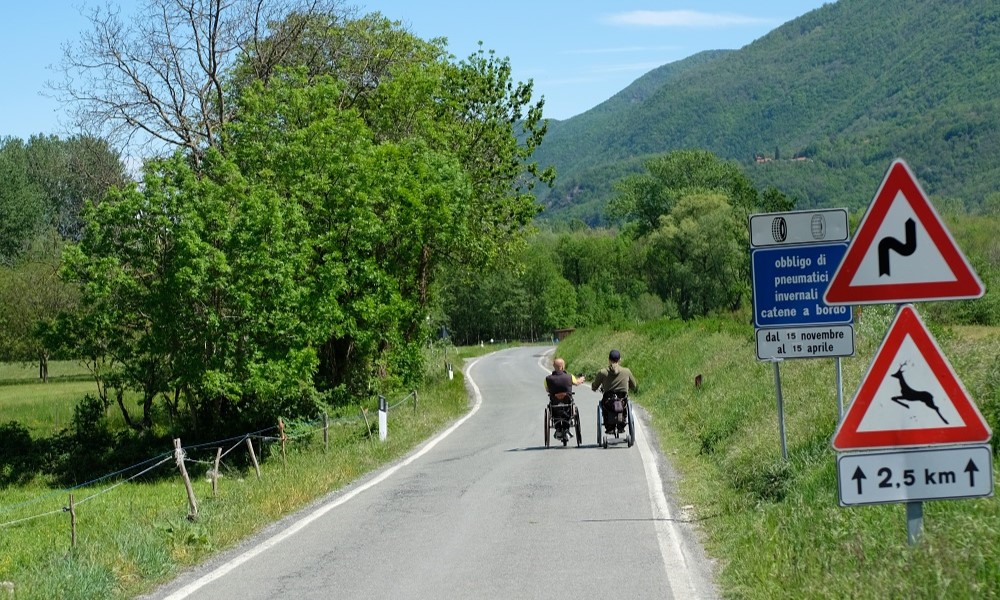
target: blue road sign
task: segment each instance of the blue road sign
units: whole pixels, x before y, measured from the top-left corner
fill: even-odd
[[[848,324],[852,322],[852,312],[850,306],[829,306],[822,299],[831,278],[846,252],[848,243],[832,243],[752,249],[752,270],[754,323],[756,327],[781,327],[793,325],[821,325]]]

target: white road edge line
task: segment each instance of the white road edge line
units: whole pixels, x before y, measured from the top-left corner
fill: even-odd
[[[675,598],[694,599],[699,597],[691,577],[685,554],[680,542],[680,536],[674,523],[663,489],[663,485],[657,466],[657,460],[646,439],[646,433],[641,421],[636,419],[637,442],[646,478],[648,493],[652,507],[657,538],[667,579]],[[548,372],[544,362],[546,356],[554,350],[544,353],[538,362],[539,367]]]
[[[674,598],[695,599],[700,597],[690,576],[690,571],[675,523],[663,490],[663,486],[657,466],[657,460],[646,439],[645,429],[640,420],[636,419],[637,441],[645,472],[650,500],[653,510],[655,527],[665,570]]]
[[[386,470],[370,481],[324,505],[319,507],[284,530],[244,553],[237,556],[213,571],[165,597],[164,600],[182,600],[206,585],[225,576],[241,565],[284,541],[333,509],[345,503],[364,491],[384,481],[396,472],[421,457],[468,420],[480,409],[482,402],[482,395],[477,385],[470,375],[472,368],[484,357],[479,357],[466,368],[466,379],[474,390],[475,402],[470,412],[430,441],[422,448],[401,462]]]

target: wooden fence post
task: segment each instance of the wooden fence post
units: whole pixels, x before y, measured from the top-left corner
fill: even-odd
[[[417,411],[418,398],[418,394],[417,390],[414,390],[413,393],[414,400],[413,405],[413,411],[415,415]]]
[[[184,454],[181,445],[181,441],[178,437],[173,440],[174,446],[174,454],[176,463],[180,471],[186,490],[189,503],[189,513],[187,518],[192,521],[196,519],[198,511],[196,499],[191,482],[184,463]]]
[[[212,493],[213,497],[217,497],[217,487],[219,472],[219,468],[221,457],[222,447],[217,448],[217,452],[212,473],[212,477],[211,481],[212,487]]]
[[[74,502],[74,496],[71,492],[69,495],[69,509],[71,525],[71,547],[75,547],[77,538],[76,531],[76,516]]]
[[[367,411],[366,409],[362,407],[361,410],[363,416],[365,421],[368,432],[369,438],[372,439],[372,433],[370,424],[367,417]]]
[[[256,472],[257,478],[260,479],[261,475],[260,468],[253,447],[252,442],[249,436],[245,438],[246,444],[248,448],[250,456]]]
[[[283,467],[287,467],[286,454],[286,441],[287,437],[284,430],[284,426],[283,419],[279,416],[279,428],[281,448],[281,453],[282,457]]]
[[[327,411],[323,411],[323,433],[324,451],[328,451],[329,433],[329,421]]]

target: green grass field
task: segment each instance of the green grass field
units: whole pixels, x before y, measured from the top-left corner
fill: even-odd
[[[52,361],[49,365],[49,380],[45,384],[38,378],[38,364],[24,363],[0,363],[0,424],[15,420],[28,429],[34,437],[51,435],[70,425],[76,403],[87,394],[97,395],[97,387],[90,373],[82,362],[76,361]],[[124,425],[119,411],[115,410],[108,413],[110,424],[115,427]]]

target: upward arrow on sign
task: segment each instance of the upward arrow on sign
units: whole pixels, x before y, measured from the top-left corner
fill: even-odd
[[[907,165],[898,158],[891,165],[845,254],[824,294],[824,301],[830,305],[892,303],[904,303],[914,301],[977,298],[985,293],[984,287],[932,206]]]

